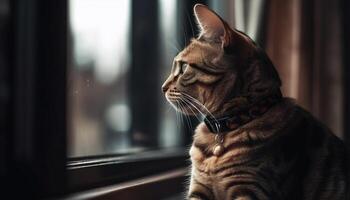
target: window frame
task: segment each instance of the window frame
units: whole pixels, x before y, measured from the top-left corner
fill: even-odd
[[[8,143],[4,149],[8,154],[0,159],[6,161],[1,165],[4,169],[1,174],[5,192],[4,196],[9,195],[13,198],[32,198],[37,199],[63,196],[70,193],[117,183],[188,166],[188,147],[175,149],[161,150],[156,149],[139,154],[122,155],[112,155],[67,159],[67,67],[69,60],[68,43],[69,39],[68,28],[68,0],[64,0],[52,2],[45,0],[9,0],[10,10],[10,34],[9,48],[10,52],[8,57],[10,61],[7,67],[9,71],[9,87],[10,93],[9,100],[10,104],[8,109],[9,125],[4,133],[4,137]],[[192,12],[192,7],[197,1],[182,1],[182,5],[188,12]],[[185,27],[188,33],[192,28],[188,21]],[[189,20],[189,15],[183,15],[184,21]],[[140,3],[148,3],[141,1],[132,1]],[[188,142],[190,137],[187,130]]]
[[[68,192],[75,192],[79,191],[121,182],[155,174],[188,166],[188,158],[186,150],[179,148],[180,149],[156,150],[122,156],[118,156],[114,155],[110,156],[98,156],[90,158],[85,157],[81,158],[75,158],[69,161],[67,167],[67,188]]]
[[[39,198],[61,194],[64,190],[66,173],[65,167],[66,157],[66,134],[65,130],[66,124],[66,93],[66,68],[61,66],[66,66],[66,26],[67,18],[66,1],[58,1],[54,3],[43,0],[18,0],[9,2],[10,10],[11,43],[9,67],[11,80],[9,84],[10,94],[10,119],[11,123],[7,136],[9,143],[7,147],[8,156],[6,164],[5,181],[6,192],[13,197],[25,197]]]

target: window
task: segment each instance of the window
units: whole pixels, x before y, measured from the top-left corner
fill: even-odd
[[[161,85],[168,75],[173,58],[186,44],[194,34],[192,9],[195,2],[170,0],[139,1],[123,0],[70,0],[68,16],[68,45],[67,88],[66,94],[68,122],[67,126],[68,190],[74,191],[127,180],[143,176],[155,174],[164,171],[187,166],[188,148],[197,121],[193,118],[186,118],[172,109],[166,101],[161,91]]]
[[[1,155],[1,175],[5,174],[4,182],[11,188],[20,188],[24,192],[14,192],[4,189],[13,195],[11,199],[22,199],[24,194],[37,198],[50,197],[123,182],[142,177],[156,175],[171,170],[188,166],[187,148],[191,140],[195,119],[181,119],[167,103],[160,89],[162,84],[169,72],[173,56],[184,47],[195,33],[192,10],[195,3],[206,3],[210,1],[166,0],[141,1],[135,0],[64,0],[53,3],[45,0],[34,0],[22,1],[0,1],[0,13],[3,12],[6,41],[0,48],[5,50],[0,52],[6,67],[3,74],[5,84],[1,83],[1,106],[5,109],[4,116],[8,125],[4,128],[5,142],[0,141],[4,150]],[[185,177],[176,171],[176,181],[171,181],[173,192],[180,192]]]
[[[169,108],[160,90],[162,83],[165,79],[172,61],[172,57],[183,47],[175,43],[179,38],[177,30],[179,24],[178,19],[177,0],[162,0],[146,5],[128,0],[69,0],[70,60],[68,68],[68,110],[69,120],[68,157],[94,156],[98,155],[135,153],[155,149],[182,147],[187,143],[180,122],[176,120],[175,111]]]

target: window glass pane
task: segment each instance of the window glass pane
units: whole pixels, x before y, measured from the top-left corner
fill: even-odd
[[[155,9],[158,14],[158,20],[150,21],[133,21],[135,7],[130,0],[70,0],[69,6],[70,38],[69,48],[70,56],[70,63],[68,69],[68,109],[69,117],[68,157],[129,153],[143,151],[148,149],[177,147],[183,145],[181,126],[176,121],[175,111],[167,105],[160,88],[163,81],[169,71],[172,59],[180,47],[165,41],[176,41],[177,36],[176,27],[176,0],[159,0]],[[143,51],[147,54],[158,54],[156,62],[149,70],[156,72],[156,74],[146,74],[140,73],[141,66],[137,64],[140,60],[134,61],[135,55]],[[155,27],[149,31],[142,32],[142,34],[159,34],[157,48],[132,42],[133,38],[138,37],[136,31],[143,27]],[[155,121],[150,129],[141,128],[150,124]],[[148,84],[147,80],[156,80],[154,84]],[[160,57],[158,51],[163,52]]]

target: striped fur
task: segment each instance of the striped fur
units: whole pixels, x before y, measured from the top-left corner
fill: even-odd
[[[191,176],[187,198],[194,200],[253,200],[257,199],[262,200],[340,200],[349,199],[348,192],[348,156],[344,143],[307,112],[297,105],[291,99],[283,98],[260,117],[255,118],[234,130],[224,133],[223,145],[224,151],[221,155],[213,156],[213,150],[216,145],[215,134],[210,132],[204,123],[199,124],[195,132],[193,143],[190,153],[192,164]],[[238,113],[254,106],[258,108],[261,100],[268,101],[270,96],[280,96],[281,81],[272,63],[264,52],[256,46],[249,37],[238,31],[230,29],[227,24],[215,13],[202,5],[196,5],[194,9],[201,32],[198,38],[192,40],[190,44],[175,57],[170,75],[162,87],[168,101],[179,111],[188,115],[194,115],[201,114],[213,117],[222,116],[226,113]],[[251,113],[243,113],[241,118]]]
[[[346,155],[343,143],[333,135],[309,114],[289,99],[285,99],[261,117],[233,131],[226,134],[224,146],[226,150],[224,154],[218,157],[212,155],[211,150],[215,143],[212,135],[203,123],[197,127],[194,137],[194,141],[190,151],[192,166],[191,184],[188,198],[193,199],[276,199],[292,200],[330,199],[346,199]]]

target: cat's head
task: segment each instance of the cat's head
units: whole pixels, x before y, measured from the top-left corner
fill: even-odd
[[[225,21],[220,18],[217,14],[204,5],[198,4],[194,6],[194,12],[200,31],[199,35],[196,39],[192,39],[189,45],[180,52],[174,59],[170,75],[164,83],[162,87],[164,93],[167,99],[172,105],[186,114],[195,114],[200,110],[204,112],[208,111],[216,115],[222,114],[233,107],[238,107],[244,104],[248,105],[248,103],[275,93],[280,93],[280,89],[281,82],[278,75],[271,62],[263,51],[257,47],[253,41],[246,35],[236,30],[231,29]]]

